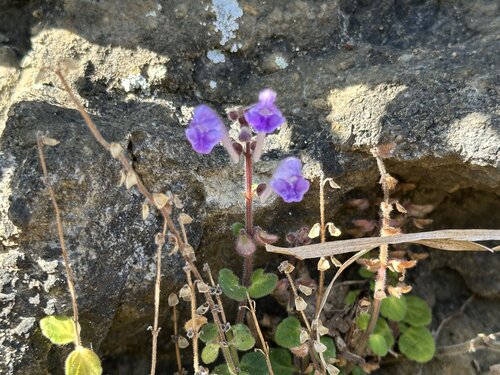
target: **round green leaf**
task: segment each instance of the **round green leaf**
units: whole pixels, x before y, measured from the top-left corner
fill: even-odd
[[[217,339],[218,334],[217,327],[214,323],[208,323],[203,326],[203,327],[200,333],[200,340],[205,343],[207,343],[216,339]]]
[[[430,324],[432,320],[432,313],[430,308],[426,301],[421,298],[414,296],[407,296],[406,299],[407,305],[407,309],[406,314],[403,321],[413,326],[418,327],[425,326]]]
[[[406,301],[404,295],[400,298],[393,296],[389,296],[391,297],[384,298],[381,303],[380,310],[381,315],[393,321],[401,321],[405,316],[407,310],[407,306]]]
[[[370,318],[370,315],[367,313],[361,313],[360,315],[356,317],[356,324],[358,328],[362,330],[366,330],[368,326]]]
[[[388,353],[389,347],[388,349],[387,343],[383,335],[379,334],[371,334],[369,337],[369,346],[373,353],[379,356],[384,356]]]
[[[231,327],[231,331],[233,335],[233,339],[231,343],[240,351],[245,351],[251,349],[255,344],[255,340],[247,326],[243,324],[237,324]]]
[[[389,349],[393,346],[395,341],[393,336],[392,331],[388,325],[387,321],[383,318],[379,318],[375,326],[373,334],[380,334],[385,338],[387,345]]]
[[[244,371],[251,375],[268,375],[268,371],[266,363],[264,356],[261,352],[250,352],[245,354],[242,358],[240,362],[240,368]]]
[[[270,273],[264,273],[264,269],[257,269],[252,273],[251,278],[251,284],[248,289],[249,295],[253,298],[260,298],[270,294],[274,289],[277,283],[278,278],[277,275]]]
[[[334,342],[332,338],[328,336],[323,336],[320,338],[320,342],[327,347],[326,351],[324,352],[323,353],[323,358],[327,361],[330,359],[335,359],[336,357],[336,348]]]
[[[295,370],[294,366],[292,364],[292,358],[291,354],[288,350],[281,348],[270,348],[270,359],[273,370],[275,374],[284,375],[290,375],[294,374]]]
[[[352,371],[352,375],[366,375],[366,374],[362,369],[361,367],[357,366],[355,366]]]
[[[239,284],[239,279],[231,270],[223,268],[219,272],[219,280],[218,280],[224,294],[228,297],[234,300],[239,301],[244,301],[247,297],[247,289]]]
[[[213,371],[213,375],[231,375],[231,374],[228,368],[227,364],[222,364],[217,366],[216,366],[214,370]]]
[[[430,331],[424,327],[410,327],[401,335],[398,342],[399,350],[408,358],[417,362],[422,363],[430,361],[433,357],[435,352],[435,341]]]
[[[209,364],[214,362],[217,359],[219,352],[220,345],[218,344],[212,343],[208,343],[203,349],[201,355],[202,360],[205,364]]]
[[[65,316],[46,316],[40,320],[40,327],[43,335],[49,339],[53,343],[58,345],[62,345],[70,343],[74,341],[76,337],[75,326],[73,321],[71,317]]]
[[[65,365],[65,375],[101,375],[103,371],[101,365],[100,359],[92,350],[79,346],[73,351],[69,355],[66,360]]]
[[[300,337],[301,325],[299,320],[295,317],[288,317],[283,320],[278,326],[276,331],[275,338],[276,343],[281,346],[289,349],[293,347],[301,346]]]

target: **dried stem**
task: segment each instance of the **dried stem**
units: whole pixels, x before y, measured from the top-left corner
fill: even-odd
[[[480,349],[488,349],[493,351],[500,352],[500,332],[496,332],[488,335],[482,334],[478,334],[475,338],[459,344],[448,346],[440,347],[436,349],[436,356],[456,355],[470,353],[474,352]]]
[[[167,229],[167,223],[164,219],[162,233],[156,236],[157,249],[156,256],[156,274],[155,287],[154,310],[154,320],[153,327],[151,331],[152,335],[152,352],[151,369],[150,374],[154,375],[156,370],[157,356],[157,344],[159,332],[160,331],[159,324],[160,290],[161,292],[161,258],[163,246],[165,242],[165,237]]]
[[[79,320],[78,313],[77,296],[75,286],[73,273],[69,262],[68,255],[63,233],[62,221],[59,207],[57,203],[53,189],[50,182],[43,149],[44,145],[43,141],[44,137],[39,135],[37,138],[37,142],[39,158],[43,174],[43,180],[48,190],[53,207],[56,219],[58,235],[66,274],[66,278],[72,302],[73,316],[73,320],[75,332],[75,346],[81,346],[81,341]]]
[[[320,181],[320,197],[319,195],[320,201],[320,237],[321,243],[325,243],[326,241],[325,213],[325,208],[324,185],[324,176],[325,175],[321,174]],[[316,314],[319,310],[319,306],[323,294],[325,273],[321,268],[319,278],[319,285],[317,294],[316,299]]]
[[[191,272],[189,268],[185,268],[185,271],[190,291],[191,314],[191,318],[193,335],[192,339],[193,355],[193,366],[194,374],[197,374],[199,371],[199,362],[198,339],[199,334],[198,331],[198,321],[196,311],[196,295],[194,286],[192,280],[191,276]]]
[[[116,157],[120,162],[126,173],[135,175],[137,188],[141,194],[145,197],[148,202],[157,207],[166,223],[169,231],[172,233],[185,261],[189,266],[196,280],[203,281],[202,277],[196,266],[187,254],[183,251],[186,246],[170,215],[172,208],[171,202],[166,204],[160,208],[155,205],[153,195],[145,186],[140,178],[136,173],[131,164],[123,152],[121,152]],[[82,116],[89,129],[95,138],[107,151],[111,152],[111,145],[104,139],[94,123],[74,94],[61,71],[58,69],[54,72],[59,78],[68,94]],[[215,323],[219,322],[218,327],[219,337],[221,341],[225,341],[225,335],[221,328],[214,302],[209,293],[205,293],[206,298],[211,308],[211,312]],[[227,348],[223,348],[223,353],[231,373],[236,375],[237,371],[234,364],[237,358],[232,358]]]
[[[247,292],[247,298],[249,305],[249,309],[258,335],[265,358],[267,367],[270,375],[274,375],[274,371],[273,371],[270,359],[269,345],[265,340],[262,333],[256,314],[256,305],[255,301],[250,299],[250,297]]]
[[[178,336],[178,324],[177,309],[176,305],[172,305],[173,311],[173,319],[172,317],[173,323],[174,337],[176,338],[174,341],[175,347],[176,359],[178,370],[179,375],[182,375],[184,372],[182,365],[181,358],[180,350],[177,338]]]

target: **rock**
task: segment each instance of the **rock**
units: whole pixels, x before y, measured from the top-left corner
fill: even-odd
[[[379,195],[377,167],[368,150],[377,144],[394,143],[397,147],[386,168],[402,182],[416,185],[400,198],[412,203],[434,205],[431,228],[498,228],[500,223],[500,135],[497,75],[499,9],[497,3],[486,1],[445,3],[433,0],[370,3],[365,1],[258,1],[217,0],[188,4],[182,1],[68,1],[0,2],[0,55],[0,287],[0,372],[7,374],[60,373],[65,351],[51,346],[37,328],[39,319],[47,314],[71,314],[51,204],[41,178],[36,149],[36,132],[46,133],[62,142],[46,151],[50,175],[63,216],[65,235],[76,277],[84,343],[91,344],[104,359],[106,372],[147,373],[149,365],[150,335],[146,328],[152,323],[155,262],[154,234],[161,228],[161,220],[153,214],[144,222],[141,217],[142,198],[137,191],[117,187],[120,166],[95,143],[56,77],[41,68],[61,64],[68,69],[67,77],[107,140],[120,143],[151,191],[177,193],[185,205],[183,210],[195,219],[188,229],[190,241],[197,249],[198,265],[209,262],[215,272],[224,265],[239,271],[242,262],[234,253],[229,225],[242,219],[242,166],[233,166],[220,146],[207,156],[194,154],[183,135],[193,107],[205,101],[222,112],[227,106],[253,103],[262,87],[274,87],[288,123],[267,139],[262,160],[256,167],[255,180],[265,182],[284,155],[301,156],[313,187],[301,204],[285,205],[278,198],[256,208],[256,223],[283,238],[287,232],[318,221],[318,177],[324,172],[343,188],[328,194],[327,211],[341,229],[350,227],[352,218],[376,218],[376,209],[363,215],[345,207],[346,200],[355,197],[367,198],[373,203]],[[471,292],[479,301],[441,335],[443,346],[465,340],[481,332],[499,331],[495,318],[499,302],[498,258],[490,254],[452,254],[435,251],[410,274],[415,289],[432,304],[437,320],[456,310]],[[169,255],[166,247],[163,260],[160,368],[169,372],[174,367],[170,317],[165,298],[184,284],[181,257]],[[473,353],[460,365],[443,357],[424,366],[424,373],[473,373],[472,359],[484,373],[498,361],[489,354]],[[261,252],[256,262],[273,270],[280,260]],[[393,371],[416,372],[414,365],[405,364]]]

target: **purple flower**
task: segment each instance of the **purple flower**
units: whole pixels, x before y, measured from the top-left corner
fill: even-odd
[[[195,151],[202,154],[207,154],[211,152],[214,146],[220,142],[226,133],[222,119],[218,116],[216,112],[206,105],[200,105],[194,109],[194,115],[192,120],[186,130],[186,136]]]
[[[276,93],[270,89],[265,89],[259,93],[259,101],[248,110],[245,113],[245,118],[257,133],[271,133],[286,121],[281,112],[274,103],[276,99]]]
[[[274,172],[270,184],[271,188],[279,195],[283,198],[284,201],[288,203],[293,202],[300,202],[303,198],[304,194],[309,190],[310,183],[303,177],[301,169],[301,161],[294,157],[288,157],[281,162]]]

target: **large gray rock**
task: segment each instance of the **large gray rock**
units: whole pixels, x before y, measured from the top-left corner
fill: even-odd
[[[189,229],[190,241],[197,247],[198,264],[208,261],[214,270],[224,266],[239,269],[228,227],[242,217],[242,169],[231,164],[221,147],[207,157],[193,153],[183,135],[193,106],[205,101],[222,111],[228,105],[252,103],[263,86],[275,88],[288,123],[267,140],[263,161],[257,165],[256,179],[265,182],[280,159],[289,154],[302,157],[306,173],[316,187],[320,173],[333,177],[344,189],[329,194],[328,209],[344,229],[358,214],[341,205],[350,197],[366,197],[373,201],[379,195],[377,170],[368,148],[381,143],[396,143],[396,152],[386,166],[402,181],[414,183],[417,188],[402,197],[417,204],[434,204],[432,228],[497,228],[500,224],[500,133],[498,100],[499,8],[495,1],[336,1],[252,1],[216,0],[203,2],[167,1],[70,1],[0,2],[0,88],[0,240],[0,372],[7,374],[59,373],[64,350],[50,347],[37,328],[37,321],[46,314],[70,312],[51,206],[40,176],[35,143],[37,131],[47,132],[62,143],[47,151],[47,160],[63,218],[78,290],[84,340],[104,356],[106,371],[143,374],[148,369],[150,333],[145,329],[151,324],[155,260],[153,237],[160,227],[160,220],[152,216],[144,223],[140,216],[141,196],[117,187],[120,167],[93,140],[57,79],[49,74],[39,74],[40,69],[70,58],[78,64],[67,76],[107,139],[121,143],[150,190],[177,193],[185,204],[184,211],[195,219]],[[435,252],[410,275],[416,290],[434,306],[434,327],[473,292],[478,298],[462,319],[444,329],[440,344],[460,342],[480,332],[500,331],[496,314],[500,300],[499,259],[491,254],[453,254]],[[282,236],[288,231],[317,222],[317,187],[300,204],[286,205],[277,199],[257,208],[256,223]],[[483,372],[500,359],[490,354],[475,353],[465,357],[463,364],[444,358],[425,366],[423,373],[474,373],[473,360]],[[169,255],[164,253],[163,299],[184,283],[181,258]],[[161,368],[173,369],[170,317],[162,304]],[[272,269],[280,260],[260,254],[257,262]]]

